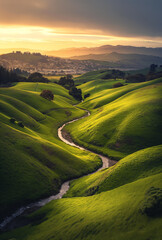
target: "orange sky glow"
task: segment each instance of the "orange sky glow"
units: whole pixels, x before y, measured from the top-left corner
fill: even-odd
[[[162,46],[162,38],[157,38],[153,40],[148,38],[136,37],[121,37],[117,36],[105,35],[101,32],[96,30],[96,31],[89,29],[83,31],[82,29],[53,28],[36,26],[6,25],[0,25],[0,52],[2,53],[6,51],[6,49],[24,49],[44,51],[58,50],[59,49],[77,47],[92,47],[104,45],[125,45],[144,46],[151,47],[149,46],[158,47]]]

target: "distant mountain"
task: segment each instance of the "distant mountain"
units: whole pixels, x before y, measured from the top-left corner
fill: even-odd
[[[85,60],[90,60],[103,61],[107,61],[112,63],[116,63],[117,66],[122,65],[124,68],[124,65],[128,67],[137,67],[135,68],[142,67],[146,67],[153,63],[156,64],[161,65],[162,63],[162,57],[146,55],[138,54],[123,54],[115,52],[108,54],[93,54],[78,56],[72,57],[72,59]]]
[[[69,57],[85,55],[94,54],[106,54],[114,52],[116,52],[124,54],[139,54],[157,56],[162,57],[162,48],[150,48],[142,47],[126,46],[116,45],[118,46],[107,45],[103,45],[105,46],[90,48],[75,48],[63,49],[55,51],[49,51],[45,53],[48,55],[56,56],[60,57],[64,57],[69,58]]]
[[[43,55],[39,53],[33,53],[27,52],[23,53],[19,51],[1,55],[0,56],[0,65],[10,69],[13,68],[18,68],[25,71],[31,72],[35,72],[37,71],[43,74],[55,74],[59,75],[70,74],[82,74],[90,71],[106,69],[110,69],[114,68],[122,70],[133,70],[140,69],[148,67],[153,63],[155,64],[162,65],[162,57],[153,56],[138,54],[122,54],[114,52],[109,54],[93,54],[81,56],[74,57],[70,59]]]

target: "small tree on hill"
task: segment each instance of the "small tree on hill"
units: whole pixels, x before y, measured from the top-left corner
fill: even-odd
[[[59,82],[57,83],[60,85],[64,87],[69,90],[70,90],[70,88],[74,87],[75,83],[74,85],[74,81],[73,78],[72,80],[73,76],[69,74],[65,76],[60,78]]]
[[[54,95],[53,95],[52,91],[48,90],[43,90],[40,95],[42,97],[50,101],[54,99]]]
[[[70,87],[69,94],[72,95],[76,100],[81,101],[82,99],[82,93],[81,89],[77,89],[76,87],[72,87],[71,89]]]
[[[46,83],[50,82],[47,78],[43,77],[44,76],[40,73],[36,72],[29,75],[31,76],[28,77],[28,81],[31,82],[41,82]]]

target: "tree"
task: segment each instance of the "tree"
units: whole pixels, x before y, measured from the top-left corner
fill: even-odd
[[[28,81],[31,82],[41,82],[46,83],[50,82],[47,78],[43,77],[44,76],[40,73],[36,72],[29,75],[31,76],[28,77]]]
[[[17,125],[21,127],[24,128],[24,124],[20,121],[16,124],[19,124]]]
[[[84,99],[88,98],[89,96],[90,98],[90,93],[88,93],[84,95]]]
[[[77,89],[76,87],[72,87],[71,89],[70,87],[69,94],[72,95],[76,100],[81,101],[82,99],[82,93],[81,89]]]
[[[52,91],[48,90],[43,90],[40,95],[42,97],[50,101],[54,99],[54,95],[53,95]]]
[[[75,83],[74,85],[74,80],[72,78],[74,77],[70,74],[69,74],[65,76],[60,78],[59,82],[57,83],[60,85],[64,87],[69,90],[70,90],[70,88],[74,87]]]
[[[10,122],[13,123],[17,122],[16,121],[16,119],[14,118],[10,118]]]
[[[152,64],[150,65],[149,74],[154,74],[156,71],[156,67],[157,69],[158,65]]]

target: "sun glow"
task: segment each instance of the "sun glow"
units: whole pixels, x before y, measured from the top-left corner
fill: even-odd
[[[38,50],[43,51],[57,50],[62,48],[81,47],[92,47],[104,45],[108,44],[113,45],[125,45],[148,46],[152,45],[153,41],[149,39],[135,38],[121,37],[117,36],[105,35],[100,31],[96,31],[89,29],[84,30],[80,29],[54,28],[56,29],[46,27],[34,26],[18,26],[2,25],[0,28],[0,42],[1,48],[0,52],[2,52],[2,49],[13,49],[22,48],[34,49]],[[157,46],[161,44],[161,39],[154,40],[154,45]]]

